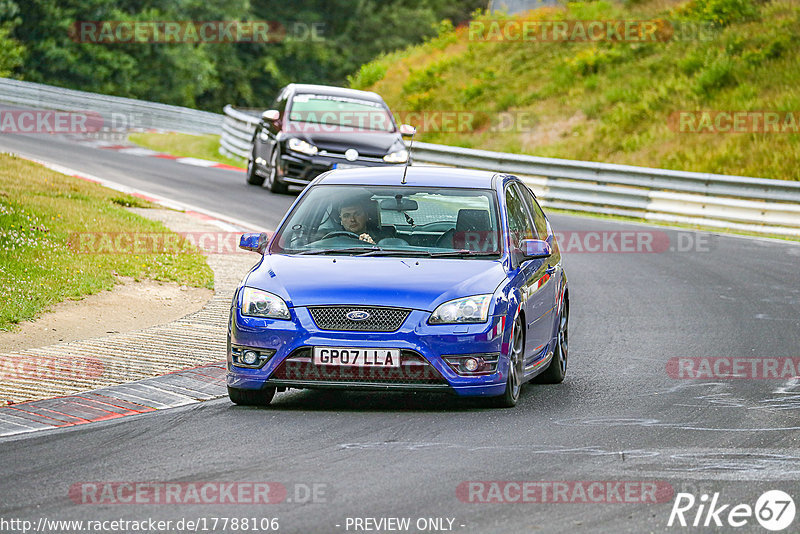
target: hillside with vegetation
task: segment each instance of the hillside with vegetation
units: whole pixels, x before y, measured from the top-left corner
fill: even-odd
[[[229,0],[208,2],[187,0],[0,0],[0,76],[119,96],[129,97],[220,112],[226,103],[246,107],[267,107],[281,86],[293,82],[343,85],[347,76],[382,52],[392,51],[434,36],[440,20],[465,21],[473,10],[485,4],[485,0],[306,0],[297,3],[274,0]],[[219,39],[195,39],[191,33],[178,33],[180,42],[166,42],[145,32],[139,41],[127,37],[133,33],[93,31],[82,35],[80,23],[89,21],[89,28],[120,28],[135,22],[144,30],[155,21],[201,25],[208,20],[227,24],[234,21],[269,22],[268,42],[249,42],[221,32]]]
[[[695,171],[800,180],[800,5],[797,1],[719,0],[647,0],[639,2],[615,3],[605,1],[568,3],[567,7],[543,8],[515,17],[477,13],[472,23],[455,27],[444,24],[435,38],[398,52],[389,53],[365,65],[349,80],[353,87],[380,92],[402,121],[412,111],[427,111],[429,118],[450,110],[470,113],[469,128],[446,127],[434,120],[422,125],[416,140],[551,157],[619,163]],[[503,23],[524,21],[532,22],[559,21],[652,21],[657,28],[654,39],[543,40],[497,37]],[[725,131],[725,121],[713,122],[728,111],[746,115],[739,130]],[[770,114],[781,118],[773,129],[756,122]],[[707,118],[712,117],[711,127],[703,128]],[[697,121],[680,122],[686,116]]]

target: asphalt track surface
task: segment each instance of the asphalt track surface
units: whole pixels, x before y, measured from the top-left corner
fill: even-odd
[[[567,378],[562,385],[527,385],[516,409],[494,410],[454,398],[425,395],[295,391],[279,394],[268,409],[234,407],[226,398],[112,421],[0,440],[0,517],[29,519],[126,520],[231,517],[279,518],[281,532],[355,532],[347,518],[411,517],[412,533],[418,518],[451,518],[453,532],[610,532],[715,531],[711,528],[666,526],[675,497],[656,504],[600,503],[472,503],[460,501],[456,489],[464,481],[644,481],[670,484],[674,492],[718,494],[720,504],[754,504],[763,491],[780,488],[800,503],[800,380],[788,378],[776,380],[674,379],[666,371],[672,357],[799,357],[800,347],[800,246],[771,241],[722,236],[556,214],[550,217],[556,231],[658,231],[668,235],[673,248],[684,245],[692,250],[655,253],[565,253],[571,295],[570,360]],[[295,197],[278,196],[245,184],[243,173],[191,167],[166,160],[132,156],[84,146],[60,138],[1,135],[0,149],[39,158],[272,228]],[[77,504],[67,495],[72,485],[93,481],[203,482],[208,481],[281,482],[288,490],[287,501],[270,505]],[[766,532],[752,516],[744,527],[717,531]],[[303,502],[304,487],[323,484],[315,502]],[[799,531],[800,517],[785,532]],[[692,522],[697,506],[685,515]]]

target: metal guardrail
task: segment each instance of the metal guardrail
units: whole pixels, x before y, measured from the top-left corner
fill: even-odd
[[[224,109],[225,115],[225,119],[223,123],[219,152],[229,157],[237,157],[248,159],[251,153],[252,147],[252,139],[255,128],[261,118],[256,115],[234,109],[231,105],[226,105]]]
[[[224,115],[182,107],[68,89],[47,85],[4,78],[0,78],[0,102],[16,106],[51,110],[92,112],[100,114],[104,120],[104,130],[112,130],[153,129],[195,134],[219,134],[223,123]]]
[[[800,182],[678,171],[621,165],[557,159],[471,149],[416,142],[413,151],[413,162],[482,169],[518,174],[531,186],[544,205],[568,210],[631,216],[650,220],[718,227],[761,233],[800,236]],[[88,111],[101,114],[110,130],[153,129],[190,133],[221,133],[220,152],[233,157],[249,158],[254,129],[259,119],[257,112],[245,112],[226,105],[223,115],[175,106],[73,90],[29,82],[0,78],[0,102],[17,106],[68,111]]]
[[[414,146],[414,161],[453,166],[492,170],[519,175],[525,179],[545,205],[555,208],[634,217],[657,221],[700,225],[761,233],[800,236],[800,183],[792,181],[689,172],[622,165],[557,159],[470,149],[416,142]]]
[[[418,142],[413,147],[414,164],[423,163],[506,172],[520,176],[532,188],[544,206],[558,209],[625,216],[672,223],[691,224],[768,234],[800,236],[800,182],[670,170],[623,165],[558,159],[471,149]],[[251,139],[259,117],[226,106],[220,153],[248,158],[252,147]]]

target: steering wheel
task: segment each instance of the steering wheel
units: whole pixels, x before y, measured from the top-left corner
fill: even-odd
[[[349,237],[355,239],[360,240],[360,238],[357,234],[347,231],[340,230],[338,231],[334,231],[330,232],[320,239],[325,239],[333,237]]]

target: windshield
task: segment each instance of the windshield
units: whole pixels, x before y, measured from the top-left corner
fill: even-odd
[[[293,98],[289,115],[289,120],[295,123],[304,123],[308,125],[314,125],[323,131],[329,131],[320,127],[331,128],[336,131],[344,129],[348,131],[363,130],[390,132],[395,131],[395,124],[387,109],[379,102],[327,95],[299,94]]]
[[[352,255],[379,255],[498,258],[500,254],[497,211],[494,190],[450,188],[416,188],[405,186],[359,186],[319,185],[311,188],[278,231],[271,249],[273,253]]]

